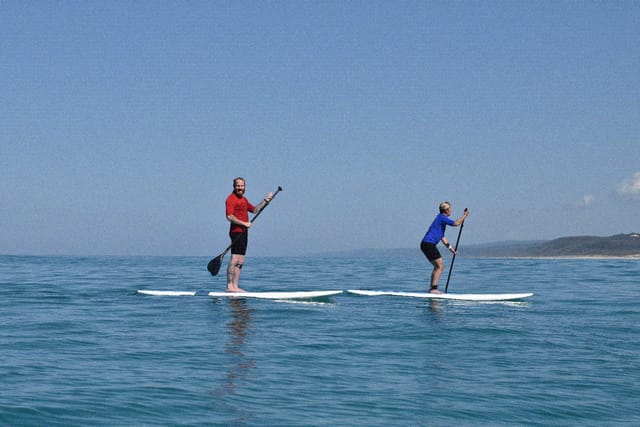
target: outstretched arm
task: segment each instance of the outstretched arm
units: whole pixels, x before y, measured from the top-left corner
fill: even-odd
[[[263,208],[267,206],[272,199],[273,198],[273,194],[271,191],[263,200],[255,206],[254,214],[255,212],[256,216]]]
[[[456,227],[463,223],[467,216],[468,216],[469,212],[468,208],[465,208],[465,209],[462,216],[456,220],[454,222],[453,226],[457,226]]]

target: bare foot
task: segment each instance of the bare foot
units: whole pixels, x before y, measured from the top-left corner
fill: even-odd
[[[246,292],[246,291],[240,288],[228,288],[227,287],[226,292],[232,292],[237,293]]]
[[[431,289],[429,292],[429,293],[436,294],[443,294],[443,292],[439,290],[436,287],[435,289]]]

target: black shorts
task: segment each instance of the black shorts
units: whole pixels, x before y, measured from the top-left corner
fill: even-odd
[[[432,243],[422,242],[421,243],[420,248],[421,250],[429,261],[434,261],[442,257],[436,245]]]
[[[232,241],[231,252],[232,254],[241,255],[245,255],[246,253],[248,242],[248,232],[237,232],[231,233],[230,231],[229,235]]]

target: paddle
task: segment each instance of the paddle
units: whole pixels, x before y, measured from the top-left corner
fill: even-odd
[[[447,293],[449,282],[451,275],[456,255],[457,255],[457,251],[462,231],[464,224],[464,220],[460,225],[460,229],[458,235],[456,243],[454,250],[454,253],[451,262],[450,269],[448,275],[445,289],[445,293]],[[465,211],[467,211],[467,208],[465,208]]]
[[[237,239],[239,239],[247,230],[246,228],[241,234],[237,236],[227,248],[219,255],[211,260],[207,265],[207,269],[213,276],[217,275],[220,269],[223,259],[226,254],[231,248]],[[260,214],[269,205],[270,201],[255,215],[251,220],[252,224]],[[278,186],[278,188],[272,196],[272,201],[278,193],[278,192],[282,191],[282,187]]]

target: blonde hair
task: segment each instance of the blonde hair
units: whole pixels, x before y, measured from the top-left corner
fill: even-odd
[[[440,213],[444,213],[447,209],[450,209],[451,205],[448,201],[444,201],[440,203],[439,208]]]

